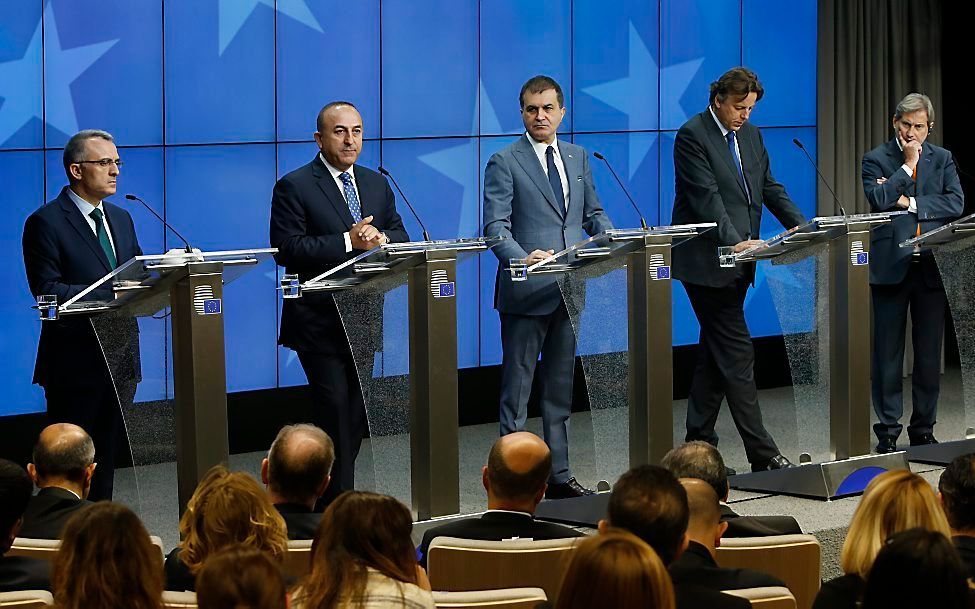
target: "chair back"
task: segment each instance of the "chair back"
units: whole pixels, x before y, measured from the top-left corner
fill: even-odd
[[[13,544],[9,550],[4,554],[7,556],[21,556],[35,558],[52,561],[57,552],[60,545],[60,540],[25,538],[18,537],[14,539]]]
[[[41,590],[28,590],[26,591],[0,592],[0,607],[5,608],[28,609],[44,609],[52,605],[54,601],[52,594],[50,592]]]
[[[285,576],[298,580],[310,571],[311,549],[313,540],[290,540],[288,543],[288,550],[282,568]]]
[[[534,609],[538,604],[547,600],[545,592],[540,588],[510,588],[505,589],[474,591],[452,592],[434,591],[433,595],[435,604],[438,609],[485,608],[494,609]]]
[[[759,588],[755,588],[726,591],[723,593],[748,599],[752,607],[762,609],[797,609],[797,604],[795,598],[788,588],[780,587],[763,587]]]
[[[810,609],[817,594],[821,583],[820,574],[821,552],[819,541],[812,535],[789,535],[723,539],[716,553],[716,561],[721,567],[732,568],[746,568],[756,570],[775,576],[784,582],[794,597],[798,609]]]
[[[163,591],[163,609],[196,609],[198,606],[195,592],[187,591]]]

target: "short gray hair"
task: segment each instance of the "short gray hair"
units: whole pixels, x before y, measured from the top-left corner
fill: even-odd
[[[335,460],[335,450],[333,440],[321,429],[312,424],[284,425],[277,435],[270,448],[268,455],[268,487],[290,502],[303,502],[315,497],[319,486],[330,473]],[[296,439],[311,439],[317,444],[317,450],[306,450],[294,455],[292,442]]]
[[[663,458],[661,465],[668,470],[677,478],[692,478],[701,480],[709,484],[715,491],[719,499],[726,498],[728,491],[727,471],[722,457],[718,449],[706,442],[700,441],[690,441],[669,451]]]
[[[46,442],[39,438],[32,455],[32,461],[40,479],[61,478],[76,482],[83,481],[88,467],[94,463],[95,449],[92,438],[82,429],[80,435],[59,434],[54,442]]]
[[[69,166],[74,163],[77,163],[84,160],[85,148],[85,142],[90,139],[99,138],[110,142],[114,142],[113,136],[106,131],[94,129],[87,129],[78,132],[69,139],[65,146],[63,156],[63,164],[66,174],[70,179]]]
[[[927,114],[927,121],[929,125],[935,121],[935,113],[933,105],[929,97],[923,94],[914,92],[906,95],[896,106],[894,116],[895,120],[900,118],[906,114],[910,114],[919,111],[924,110]]]

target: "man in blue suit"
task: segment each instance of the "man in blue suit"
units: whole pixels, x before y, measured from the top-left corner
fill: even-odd
[[[910,212],[872,230],[870,276],[874,313],[874,339],[872,384],[873,404],[879,420],[873,427],[878,439],[877,452],[887,453],[896,451],[896,441],[902,429],[900,419],[903,411],[902,382],[907,310],[911,311],[914,360],[912,380],[913,409],[908,434],[911,446],[936,443],[933,433],[940,386],[940,364],[946,305],[946,296],[938,268],[931,251],[899,247],[903,241],[947,223],[961,215],[964,205],[963,194],[951,152],[925,141],[934,125],[934,109],[927,95],[911,92],[897,105],[893,118],[894,138],[864,155],[862,162],[862,180],[865,194],[873,212],[906,210]]]
[[[142,254],[131,218],[127,211],[104,200],[116,192],[121,161],[112,136],[104,131],[84,130],[70,138],[64,149],[63,163],[69,183],[57,197],[30,215],[24,225],[23,252],[28,284],[33,295],[56,295],[58,304],[62,304],[131,258]],[[97,335],[93,318],[81,315],[42,323],[33,382],[44,387],[49,423],[71,423],[82,427],[94,441],[98,466],[91,484],[90,500],[112,499],[114,467],[121,421],[120,404],[132,403],[141,373],[137,324],[133,318],[120,319],[112,328],[111,350],[104,351]],[[93,300],[109,300],[115,297],[108,286],[92,292],[86,298]]]
[[[542,360],[539,372],[543,435],[552,452],[552,468],[546,498],[562,498],[592,494],[571,475],[568,456],[568,436],[574,366],[575,340],[568,313],[555,277],[532,276],[523,281],[512,281],[507,268],[510,259],[524,259],[529,266],[582,239],[584,231],[591,236],[612,227],[596,195],[586,152],[581,146],[557,140],[556,132],[565,114],[563,91],[557,82],[546,76],[535,76],[522,85],[519,101],[526,134],[488,160],[484,181],[484,235],[506,237],[493,251],[501,261],[496,281],[495,308],[499,311],[503,354],[500,409],[500,435],[524,430],[529,400],[539,354]]]

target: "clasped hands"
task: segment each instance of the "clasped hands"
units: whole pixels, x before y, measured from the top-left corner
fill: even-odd
[[[370,223],[375,218],[371,215],[352,225],[349,231],[349,235],[351,243],[353,249],[366,250],[389,242],[389,238]]]

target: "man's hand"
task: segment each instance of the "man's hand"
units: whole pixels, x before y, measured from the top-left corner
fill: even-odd
[[[908,197],[901,195],[898,200],[895,204],[895,206],[904,209],[909,209],[910,205],[910,201]]]
[[[554,254],[554,250],[549,250],[545,251],[536,249],[530,253],[526,259],[527,265],[532,265],[546,259],[550,257]]]
[[[756,240],[752,239],[739,242],[738,244],[734,245],[734,253],[740,253],[746,250],[764,243],[762,240]]]
[[[916,168],[919,159],[922,146],[917,140],[909,142],[903,142],[904,163],[908,165],[912,170]]]
[[[384,240],[382,233],[375,227],[371,225],[374,216],[370,216],[363,218],[360,222],[353,224],[349,231],[350,240],[353,249],[362,250],[367,250],[382,244]]]

